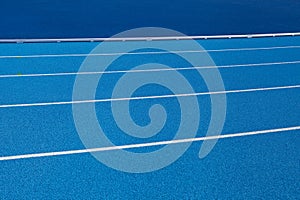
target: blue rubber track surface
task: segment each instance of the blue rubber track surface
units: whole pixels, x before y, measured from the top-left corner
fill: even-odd
[[[135,174],[118,171],[110,168],[98,161],[89,153],[70,155],[0,161],[0,199],[135,199],[255,199],[259,198],[276,199],[299,199],[300,179],[300,148],[300,130],[224,139],[220,139],[208,156],[200,160],[198,155],[202,142],[194,142],[184,154],[175,162],[160,170],[148,173]],[[33,55],[87,54],[100,43],[44,43],[0,44],[0,77],[4,75],[19,75],[18,77],[0,78],[0,105],[6,105],[72,101],[73,86],[76,76],[72,75],[64,76],[22,77],[27,74],[45,74],[71,72],[77,72],[85,58],[68,56],[64,57],[25,57]],[[26,154],[85,149],[75,128],[72,111],[72,105],[51,105],[43,106],[0,108],[0,157]],[[300,126],[300,88],[277,90],[227,94],[227,108],[226,119],[222,134],[236,133]],[[198,41],[206,50],[256,48],[258,50],[244,51],[208,51],[217,66],[260,63],[291,62],[300,60],[300,37],[280,37],[273,38],[228,39],[202,40]],[[140,100],[131,103],[131,114],[136,123],[142,126],[149,124],[147,110],[154,102],[164,105],[169,113],[167,122],[162,134],[144,140],[125,136],[116,125],[110,110],[110,102],[96,103],[96,110],[100,122],[114,144],[119,145],[168,140],[172,139],[180,121],[180,110],[175,97],[170,99]],[[219,68],[226,90],[243,90],[248,89],[300,85],[300,64],[271,64],[262,66]],[[189,67],[184,61],[173,61],[173,55],[127,55],[113,65],[115,70],[128,70],[136,64],[152,61],[166,62],[174,68]],[[210,120],[210,96],[197,96],[201,113],[201,120],[196,137],[204,137]],[[110,98],[114,83],[124,74],[106,74],[98,86],[96,99]],[[171,93],[168,89],[154,85],[148,85],[136,90],[134,96],[163,95]],[[193,70],[182,72],[192,84],[195,92],[206,92],[207,88],[201,77],[196,77]],[[151,72],[155,76],[160,76],[160,72]],[[141,148],[139,153],[149,150]],[[287,47],[273,49],[271,47]]]

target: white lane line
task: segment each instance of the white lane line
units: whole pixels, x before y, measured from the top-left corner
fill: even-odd
[[[292,85],[290,86],[283,86],[273,87],[257,88],[249,89],[233,90],[223,91],[205,92],[194,93],[180,94],[164,95],[154,96],[143,96],[137,97],[115,98],[105,99],[83,100],[74,101],[56,102],[35,103],[21,104],[14,104],[0,105],[0,108],[4,108],[23,107],[32,107],[41,106],[62,105],[76,104],[93,103],[107,102],[120,101],[136,100],[155,99],[167,98],[182,97],[189,97],[194,96],[213,95],[224,94],[239,93],[252,92],[263,91],[278,90],[289,89],[293,89],[300,88],[300,85]]]
[[[228,68],[249,67],[269,66],[274,65],[283,65],[300,64],[300,61],[289,61],[285,62],[277,62],[259,63],[241,64],[231,65],[211,66],[193,67],[173,68],[159,68],[155,69],[135,70],[125,70],[105,71],[101,71],[81,72],[70,72],[54,73],[34,74],[18,74],[0,75],[0,78],[9,78],[30,77],[35,77],[56,76],[67,76],[82,75],[86,75],[107,74],[128,73],[136,73],[153,72],[174,71],[194,70],[209,69]]]
[[[293,131],[300,130],[300,126],[295,126],[293,127],[279,128],[275,129],[263,130],[247,132],[228,134],[213,136],[208,136],[195,138],[191,138],[174,140],[155,142],[135,144],[124,145],[118,146],[113,146],[96,148],[86,149],[74,150],[54,152],[40,153],[29,154],[9,156],[2,156],[0,157],[0,161],[16,160],[43,157],[47,157],[67,155],[81,154],[86,153],[101,152],[125,149],[139,148],[157,146],[175,144],[194,142],[200,141],[220,139],[239,137],[264,134],[275,133],[280,132]]]
[[[78,54],[49,54],[29,55],[6,55],[0,56],[0,59],[9,58],[45,58],[66,57],[77,57],[98,56],[112,56],[133,55],[142,55],[163,54],[174,54],[191,53],[195,53],[216,52],[223,52],[244,51],[251,51],[266,50],[287,49],[296,49],[300,48],[300,46],[276,46],[274,47],[267,47],[247,48],[234,48],[222,49],[202,50],[188,50],[168,51],[162,51],[142,52],[125,52],[107,53],[87,54],[86,53]]]

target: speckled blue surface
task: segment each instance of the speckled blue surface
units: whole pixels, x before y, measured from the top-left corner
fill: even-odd
[[[299,131],[288,132],[219,140],[212,152],[204,160],[197,157],[202,142],[193,143],[186,153],[172,164],[161,170],[144,174],[130,174],[111,169],[99,162],[89,154],[74,155],[7,161],[0,161],[0,199],[138,199],[258,199],[299,199],[300,176],[299,165],[300,152],[299,147],[300,142]],[[75,129],[72,113],[72,105],[60,105],[58,106],[11,108],[0,108],[0,156],[79,149],[84,148]],[[227,94],[227,116],[222,134],[296,126],[300,126],[300,89],[283,90],[231,94]],[[24,77],[0,79],[0,104],[31,103],[37,102],[68,101],[72,100],[72,92],[75,76],[52,77]],[[273,65],[269,66],[220,69],[226,90],[280,86],[300,84],[300,64],[291,65]],[[84,57],[64,57],[62,58],[20,58],[0,59],[0,74],[71,72],[79,69]],[[217,65],[223,65],[268,62],[295,61],[300,59],[300,48],[287,49],[266,50],[254,51],[214,52],[209,53]],[[0,44],[0,55],[18,55],[84,53],[90,52],[98,43],[40,43],[38,44]],[[279,38],[208,40],[200,40],[200,44],[207,49],[212,49],[300,45],[300,37],[283,37]],[[167,123],[166,135],[159,139],[172,138],[179,113],[176,100],[172,99],[160,99],[160,103],[170,108],[172,114]],[[201,110],[201,122],[197,136],[203,136],[210,118],[209,96],[198,97]],[[152,104],[151,100],[135,103],[133,117],[141,125],[149,123],[143,112],[144,106]],[[192,70],[185,74],[197,92],[207,91],[201,78],[193,78],[194,74]],[[115,126],[108,108],[98,115],[108,132]],[[169,92],[164,88],[157,88],[150,86],[137,91],[135,95],[163,94]],[[114,142],[120,144],[133,143],[140,140],[113,135],[113,130],[111,137]],[[125,57],[127,60],[147,62],[149,58],[145,55]],[[105,79],[108,89],[110,83],[119,76],[111,74]],[[102,109],[108,106],[104,103],[97,105],[97,109]],[[169,60],[171,55],[164,55],[160,61]],[[173,67],[182,67],[182,62],[174,62]],[[100,95],[109,95],[109,91]]]

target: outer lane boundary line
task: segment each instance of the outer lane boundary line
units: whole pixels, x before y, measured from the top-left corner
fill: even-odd
[[[171,68],[165,69],[159,68],[155,69],[135,70],[124,70],[108,71],[96,72],[98,71],[82,72],[67,72],[55,73],[35,74],[25,74],[17,75],[19,74],[0,75],[0,78],[10,78],[31,77],[35,77],[56,76],[63,76],[82,75],[86,75],[107,74],[128,73],[133,73],[154,72],[173,71],[194,70],[210,69],[223,68],[228,68],[249,67],[268,66],[275,65],[300,64],[300,60],[298,61],[277,62],[264,63],[260,63],[242,64],[231,65],[211,66],[193,67],[175,68]]]
[[[274,47],[263,47],[243,48],[233,48],[221,49],[201,50],[187,50],[167,51],[162,51],[142,52],[125,52],[105,53],[87,54],[81,53],[83,54],[49,54],[29,55],[6,55],[0,56],[0,59],[19,58],[48,58],[69,57],[77,57],[98,56],[112,56],[133,55],[145,55],[166,54],[175,54],[192,53],[196,53],[217,52],[224,52],[245,51],[249,51],[268,50],[289,49],[296,49],[300,48],[300,46],[276,46]]]
[[[300,36],[300,32],[294,32],[292,33],[278,33],[256,34],[246,34],[224,35],[220,35],[198,36],[173,36],[151,37],[136,37],[114,38],[72,38],[50,39],[0,39],[0,43],[32,43],[53,42],[90,42],[113,41],[111,42],[118,41],[142,41],[163,40],[182,40],[203,39],[221,39],[242,38],[251,38],[272,37],[277,37],[296,36]]]
[[[256,135],[275,133],[281,132],[292,131],[300,130],[300,126],[296,126],[292,127],[280,128],[275,129],[263,130],[247,132],[242,132],[238,133],[228,134],[213,136],[209,136],[193,138],[173,140],[147,143],[133,144],[117,146],[113,146],[96,148],[84,149],[76,150],[62,151],[42,153],[27,154],[10,156],[2,156],[0,157],[0,161],[16,160],[43,157],[51,157],[56,156],[69,155],[89,153],[103,152],[108,151],[119,150],[148,147],[166,145],[185,143],[202,141],[209,140],[221,139],[247,136]]]
[[[238,93],[254,92],[261,91],[282,90],[285,89],[293,89],[300,88],[300,85],[292,85],[290,86],[266,87],[262,88],[247,89],[237,90],[220,91],[210,92],[202,92],[196,93],[178,94],[167,95],[151,96],[130,97],[122,98],[101,99],[87,100],[70,101],[60,102],[52,102],[38,103],[18,104],[14,104],[0,105],[0,108],[4,108],[23,107],[32,107],[41,106],[62,105],[80,104],[89,103],[96,103],[105,102],[122,101],[135,100],[156,99],[182,97],[200,96],[209,95],[227,94]]]

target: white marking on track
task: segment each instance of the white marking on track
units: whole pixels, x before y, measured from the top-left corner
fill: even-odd
[[[249,67],[269,66],[274,65],[283,65],[300,64],[300,61],[288,61],[286,62],[277,62],[261,63],[241,64],[231,65],[211,66],[194,67],[174,68],[159,68],[155,69],[135,70],[124,70],[106,71],[102,71],[80,72],[68,72],[54,73],[34,74],[20,74],[0,75],[0,78],[10,78],[31,77],[35,77],[56,76],[65,76],[86,75],[107,74],[128,73],[141,73],[154,72],[173,71],[194,70],[211,69],[228,68]]]
[[[290,86],[266,87],[262,88],[244,89],[236,90],[221,91],[207,92],[191,93],[183,94],[162,95],[154,96],[145,96],[135,97],[115,98],[105,99],[83,100],[75,101],[53,102],[37,103],[19,104],[12,104],[0,105],[0,108],[4,108],[23,107],[30,107],[41,106],[62,105],[74,104],[93,103],[108,102],[117,101],[123,101],[134,100],[155,99],[170,98],[179,97],[189,97],[194,96],[213,95],[224,94],[239,93],[252,92],[263,91],[278,90],[289,89],[293,89],[300,88],[300,85],[292,85]]]
[[[168,51],[162,51],[142,52],[125,52],[107,53],[85,54],[87,53],[73,54],[48,54],[28,55],[6,55],[0,56],[0,59],[9,58],[47,58],[68,57],[77,57],[98,56],[112,56],[133,55],[142,55],[163,54],[175,54],[192,53],[196,53],[217,52],[222,52],[243,51],[251,51],[266,50],[287,49],[296,49],[300,48],[300,46],[276,46],[274,47],[266,47],[246,48],[234,48],[222,49],[202,50],[188,50]]]
[[[228,134],[213,136],[200,137],[196,138],[191,138],[174,140],[155,142],[135,144],[124,145],[118,146],[113,146],[96,148],[86,149],[74,150],[54,152],[40,153],[28,154],[9,156],[4,156],[0,157],[0,161],[16,160],[43,157],[50,157],[55,156],[70,155],[88,153],[99,152],[112,151],[114,150],[139,148],[156,146],[176,144],[193,142],[209,140],[222,139],[228,138],[241,137],[255,135],[265,134],[281,132],[300,130],[300,126],[296,126],[292,127],[280,128],[275,129],[263,130],[247,132]]]

